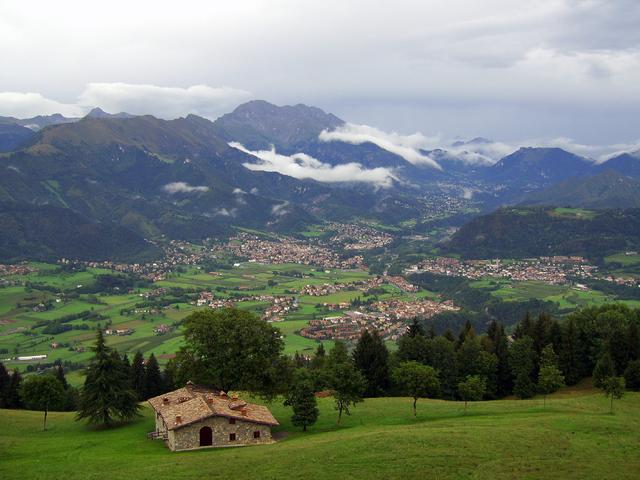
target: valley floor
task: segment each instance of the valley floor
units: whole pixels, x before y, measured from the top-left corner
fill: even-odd
[[[154,428],[150,410],[145,409],[143,418],[132,424],[109,430],[92,430],[74,421],[71,413],[50,413],[50,430],[41,432],[42,413],[36,412],[0,410],[0,476],[3,480],[20,479],[96,479],[225,478],[350,479],[439,478],[520,479],[561,478],[626,479],[637,478],[640,471],[640,393],[629,393],[614,405],[615,414],[609,415],[609,401],[600,393],[587,387],[567,389],[550,397],[545,408],[541,398],[530,400],[507,400],[469,404],[469,415],[464,416],[462,402],[418,401],[418,418],[411,417],[411,400],[406,398],[369,399],[358,405],[340,427],[335,426],[336,415],[331,398],[319,399],[321,414],[318,424],[304,434],[289,424],[290,410],[275,403],[270,407],[281,423],[284,439],[273,445],[176,453],[169,452],[160,441],[146,440],[146,433]]]

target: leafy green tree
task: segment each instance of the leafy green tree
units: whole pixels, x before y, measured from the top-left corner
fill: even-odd
[[[514,379],[514,386],[513,391],[516,396],[522,399],[527,398],[531,398],[535,393],[535,386],[532,377],[535,367],[536,356],[531,337],[525,336],[514,341],[509,351],[509,361]]]
[[[346,362],[333,364],[330,368],[330,384],[335,402],[335,407],[338,412],[338,418],[337,423],[340,424],[343,413],[350,415],[350,408],[358,403],[363,401],[363,394],[366,387],[366,381],[362,375],[352,363],[348,361]]]
[[[355,366],[359,369],[367,382],[367,386],[364,395],[367,397],[374,397],[384,395],[389,386],[390,375],[389,370],[389,353],[386,346],[376,330],[369,332],[364,329],[353,351],[353,358]]]
[[[31,375],[25,380],[20,389],[20,395],[23,402],[29,409],[36,410],[42,410],[44,413],[43,430],[46,430],[46,426],[48,411],[59,407],[63,405],[65,398],[65,391],[58,379],[51,375]]]
[[[280,381],[281,371],[284,361],[281,357],[284,345],[279,331],[250,312],[234,309],[197,311],[185,319],[185,345],[177,355],[176,362],[180,370],[178,381],[191,380],[195,383],[213,386],[225,390],[246,390],[266,396],[272,396],[282,391],[284,384]]]
[[[546,399],[547,395],[556,391],[560,388],[564,386],[564,377],[558,367],[558,360],[551,343],[542,350],[541,360],[541,364],[538,375],[538,391],[543,394],[543,403],[546,407]]]
[[[486,379],[479,375],[470,375],[463,381],[458,384],[458,393],[460,397],[464,402],[464,413],[467,414],[467,405],[468,401],[478,401],[482,399],[485,393],[486,387]]]
[[[630,390],[636,391],[640,390],[640,360],[632,360],[628,365],[624,372],[624,376],[626,387]]]
[[[438,376],[434,368],[414,361],[408,361],[400,364],[393,372],[393,378],[402,391],[413,398],[413,410],[414,418],[417,414],[417,402],[418,398],[427,398],[435,396],[439,393],[440,387]]]
[[[310,374],[303,370],[298,372],[284,403],[285,406],[291,406],[293,410],[292,424],[303,428],[303,431],[307,432],[307,427],[315,424],[319,415],[319,411],[316,398],[314,394],[313,383]]]
[[[625,379],[622,377],[614,377],[616,376],[605,379],[602,385],[602,390],[604,391],[606,396],[610,398],[610,413],[613,414],[613,403],[614,399],[621,399],[625,392]]]
[[[98,330],[96,343],[94,348],[95,356],[88,368],[84,386],[81,392],[77,420],[87,419],[89,423],[109,426],[118,420],[126,421],[135,418],[138,414],[139,407],[136,395],[132,388],[128,373],[124,368],[122,362],[106,344],[101,330]]]
[[[145,366],[145,377],[144,381],[145,395],[146,398],[151,398],[160,395],[165,391],[162,376],[157,359],[152,352]]]
[[[131,381],[132,387],[136,393],[138,401],[146,400],[145,381],[145,366],[144,357],[141,351],[139,349],[135,354],[131,366]]]
[[[456,355],[458,377],[463,379],[470,375],[475,375],[480,373],[482,369],[482,358],[481,360],[482,346],[480,340],[475,334],[473,329],[469,329],[465,336],[463,341],[457,350]]]
[[[616,376],[615,367],[612,358],[608,351],[605,351],[600,357],[595,366],[593,372],[593,382],[595,387],[600,389],[604,388],[605,381],[609,378]]]

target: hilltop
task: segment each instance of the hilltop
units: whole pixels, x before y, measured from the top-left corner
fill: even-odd
[[[32,478],[66,479],[111,478],[144,480],[162,478],[197,478],[205,475],[210,478],[278,478],[307,479],[326,478],[415,479],[436,478],[443,479],[468,477],[494,479],[525,478],[545,479],[568,478],[635,479],[640,466],[636,450],[640,427],[640,395],[631,392],[615,404],[615,415],[608,414],[608,401],[602,394],[585,387],[575,387],[550,396],[544,409],[541,399],[490,401],[470,404],[468,416],[464,416],[462,402],[419,400],[416,420],[411,415],[411,400],[406,398],[388,398],[368,399],[353,409],[352,416],[344,418],[342,427],[336,427],[332,398],[319,399],[321,414],[318,424],[305,435],[290,424],[290,410],[275,402],[270,408],[281,423],[281,439],[275,445],[194,451],[176,454],[168,451],[160,441],[148,440],[146,434],[154,425],[150,410],[145,407],[143,419],[133,424],[109,430],[92,430],[73,421],[74,413],[49,413],[49,431],[41,432],[41,412],[0,410],[0,422],[5,426],[0,433],[0,476],[6,480]]]

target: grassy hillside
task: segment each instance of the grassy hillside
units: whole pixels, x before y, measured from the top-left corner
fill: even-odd
[[[587,388],[574,388],[554,395],[543,409],[541,398],[525,401],[509,400],[471,404],[469,415],[463,416],[462,402],[419,401],[417,419],[411,418],[409,398],[370,399],[356,407],[340,428],[336,427],[332,399],[320,399],[321,415],[319,423],[306,435],[292,428],[289,422],[290,411],[279,405],[271,407],[289,435],[274,445],[177,453],[170,453],[160,441],[146,440],[145,433],[153,429],[153,418],[147,409],[142,419],[134,424],[107,431],[91,430],[73,421],[73,414],[57,413],[50,415],[50,431],[40,432],[42,416],[37,412],[0,410],[0,479],[86,479],[109,478],[127,479],[188,478],[283,478],[291,479],[340,478],[485,478],[489,479],[524,478],[636,478],[640,467],[637,445],[640,440],[640,394],[629,394],[615,404],[615,415],[608,414],[608,401],[603,395]]]

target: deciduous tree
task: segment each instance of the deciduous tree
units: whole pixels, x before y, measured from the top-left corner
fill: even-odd
[[[481,375],[477,375],[466,376],[466,379],[458,384],[458,393],[460,397],[464,402],[464,413],[467,414],[467,405],[468,401],[478,401],[482,399],[485,393],[486,387],[486,381]]]
[[[34,375],[27,377],[20,389],[20,395],[23,402],[29,409],[36,410],[40,410],[44,412],[43,430],[46,430],[47,417],[49,409],[53,409],[62,407],[65,399],[65,392],[61,383],[54,376],[46,374],[47,375]]]
[[[433,367],[421,364],[414,361],[409,361],[401,364],[393,371],[393,378],[403,392],[413,398],[413,410],[414,418],[417,414],[417,402],[418,398],[427,398],[435,396],[439,393],[440,388],[440,384],[437,373]]]

